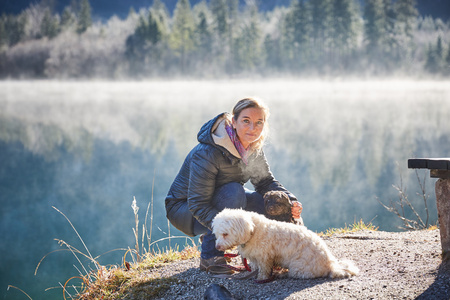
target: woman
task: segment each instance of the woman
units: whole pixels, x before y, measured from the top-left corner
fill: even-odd
[[[226,264],[223,252],[218,251],[215,247],[215,238],[211,231],[211,223],[216,214],[225,208],[240,208],[264,214],[264,205],[263,196],[267,191],[278,190],[286,192],[291,200],[297,201],[296,197],[285,189],[274,177],[270,170],[262,148],[268,131],[268,124],[269,110],[261,101],[251,98],[246,98],[237,102],[231,114],[223,113],[203,125],[198,134],[199,144],[193,148],[186,158],[166,197],[165,202],[168,220],[178,229],[190,236],[203,235],[201,250],[200,269],[214,272],[214,267]],[[293,208],[293,216],[299,219],[302,205],[299,204]],[[250,180],[256,191],[250,191],[242,186]],[[220,272],[224,268],[217,267],[215,271]]]

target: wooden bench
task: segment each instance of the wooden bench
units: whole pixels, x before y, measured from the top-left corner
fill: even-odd
[[[442,253],[443,260],[447,260],[450,259],[450,158],[417,158],[417,159],[408,159],[408,168],[415,169],[430,169],[430,177],[438,179],[435,185],[436,200],[441,241]]]

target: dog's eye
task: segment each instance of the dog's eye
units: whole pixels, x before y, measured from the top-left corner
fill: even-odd
[[[224,238],[228,236],[228,233],[224,233],[223,236]]]

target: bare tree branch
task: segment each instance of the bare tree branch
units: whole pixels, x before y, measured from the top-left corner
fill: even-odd
[[[395,185],[392,185],[398,192],[399,201],[395,203],[394,201],[390,200],[389,206],[385,204],[380,200],[376,198],[379,203],[388,211],[396,215],[403,223],[403,227],[400,226],[399,228],[407,230],[417,230],[424,229],[428,228],[429,219],[428,200],[429,196],[426,192],[425,183],[425,175],[422,182],[416,169],[416,177],[418,181],[420,187],[421,193],[417,193],[423,200],[424,204],[424,208],[426,213],[426,221],[425,223],[413,205],[408,198],[406,191],[406,187],[403,186],[403,180],[401,171],[400,173],[400,182],[399,186]],[[416,216],[416,220],[411,220],[406,217],[406,211],[408,207],[411,212]]]

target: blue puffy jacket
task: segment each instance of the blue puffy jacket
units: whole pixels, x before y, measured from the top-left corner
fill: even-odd
[[[231,182],[237,182],[243,185],[250,180],[256,191],[262,195],[271,190],[278,190],[285,191],[292,200],[298,200],[290,193],[275,179],[270,170],[264,152],[250,154],[247,165],[244,164],[239,154],[229,138],[225,128],[226,122],[231,122],[231,114],[223,113],[203,125],[198,134],[199,144],[193,148],[187,156],[165,199],[166,215],[172,225],[189,236],[194,236],[193,229],[195,219],[197,219],[201,224],[210,229],[212,220],[219,211],[210,203],[216,188]]]

